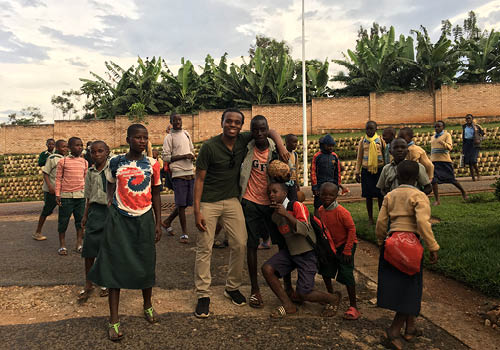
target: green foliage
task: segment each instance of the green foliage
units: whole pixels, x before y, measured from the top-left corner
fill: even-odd
[[[500,178],[497,178],[495,182],[492,186],[493,186],[495,190],[494,194],[497,200],[500,201]]]
[[[340,73],[333,77],[333,81],[343,82],[346,86],[342,91],[348,95],[366,95],[372,92],[397,91],[406,90],[412,87],[411,75],[414,70],[414,62],[413,39],[402,35],[399,36],[398,40],[395,39],[395,29],[391,26],[388,31],[384,28],[374,23],[369,36],[365,29],[361,28],[358,37],[354,51],[348,50],[344,56],[344,60],[333,60],[333,62],[347,68],[348,74]]]
[[[44,118],[40,111],[38,107],[27,106],[29,107],[23,108],[19,113],[13,113],[8,115],[9,121],[8,119],[8,124],[13,125],[37,125],[43,122]]]
[[[128,112],[127,113],[127,117],[128,115],[130,121],[132,121],[136,123],[139,123],[144,121],[146,115],[147,115],[145,106],[142,103],[138,102],[137,103],[133,103],[130,107]]]

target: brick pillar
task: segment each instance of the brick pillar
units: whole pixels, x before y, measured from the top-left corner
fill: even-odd
[[[6,154],[6,128],[4,127],[0,127],[0,154]]]
[[[376,94],[375,92],[371,92],[369,96],[369,120],[376,120],[377,116],[376,115]]]

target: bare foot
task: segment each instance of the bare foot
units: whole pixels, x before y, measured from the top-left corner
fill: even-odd
[[[369,218],[369,224],[371,225],[375,225],[374,219],[373,218]]]
[[[440,201],[435,201],[433,204],[433,206],[437,206],[440,205]]]

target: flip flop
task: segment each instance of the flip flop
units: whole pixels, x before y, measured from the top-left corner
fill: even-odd
[[[173,228],[171,226],[167,227],[164,226],[166,231],[167,235],[172,236],[176,235],[175,234]]]
[[[118,341],[122,339],[124,335],[121,331],[120,333],[120,322],[118,322],[113,324],[109,323],[108,326],[108,339],[112,341]]]
[[[79,303],[85,303],[89,298],[93,291],[93,288],[89,289],[84,289],[79,292],[77,299]]]
[[[83,248],[83,246],[82,245],[78,245],[75,250],[77,253],[81,253]]]
[[[413,332],[408,332],[407,330],[403,336],[403,339],[408,342],[410,342],[416,338],[419,337],[423,336],[423,332],[422,329],[416,328],[415,329]]]
[[[289,315],[293,315],[297,313],[297,311],[293,313],[287,313],[283,305],[276,307],[270,314],[270,317],[273,319],[282,319]]]
[[[154,307],[151,307],[147,309],[144,309],[144,315],[146,320],[151,324],[157,323],[158,321],[158,315],[153,308]]]
[[[249,306],[255,308],[262,308],[264,305],[262,297],[260,293],[255,293],[251,295],[249,299]]]
[[[386,329],[385,332],[384,338],[382,341],[382,345],[387,348],[389,349],[396,350],[403,350],[403,340],[401,336],[394,337],[390,336],[389,329]],[[398,340],[401,344],[400,347],[398,344]]]
[[[358,320],[361,315],[359,311],[354,307],[351,306],[348,310],[344,313],[343,318],[347,320]]]
[[[58,254],[61,256],[66,256],[67,254],[67,248],[63,247],[62,247],[58,249]]]

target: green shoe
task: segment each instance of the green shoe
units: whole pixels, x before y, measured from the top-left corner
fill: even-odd
[[[151,307],[147,309],[144,309],[144,314],[145,318],[149,323],[153,324],[158,322],[158,314],[154,311],[153,307]]]
[[[118,341],[122,339],[124,335],[123,334],[120,330],[120,322],[118,322],[113,324],[109,323],[108,326],[108,336],[109,340],[114,341]]]

